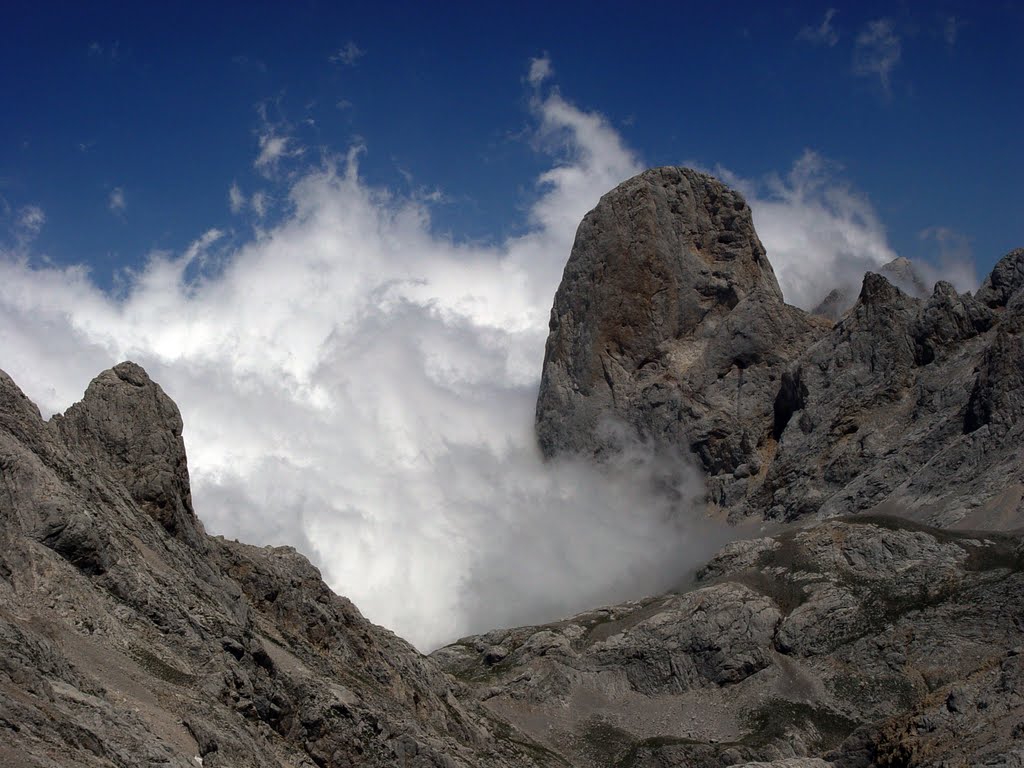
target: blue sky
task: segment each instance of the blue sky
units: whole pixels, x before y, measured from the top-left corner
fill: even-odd
[[[244,193],[263,190],[271,217],[289,173],[327,152],[343,152],[355,141],[367,146],[360,170],[371,183],[444,193],[433,213],[435,227],[457,238],[496,239],[522,228],[524,212],[538,193],[532,181],[545,162],[530,137],[526,70],[530,58],[548,56],[563,94],[574,103],[603,114],[645,165],[697,163],[709,169],[720,165],[750,180],[786,171],[807,147],[841,167],[843,178],[872,202],[898,254],[930,258],[939,244],[921,234],[940,227],[962,238],[984,272],[999,255],[1024,241],[1024,153],[1021,149],[1024,7],[1017,3],[732,4],[727,11],[699,3],[473,4],[345,4],[297,2],[187,5],[172,11],[150,4],[42,4],[7,9],[0,63],[9,106],[0,127],[0,199],[9,223],[24,206],[37,206],[46,215],[33,249],[59,263],[87,263],[102,285],[118,267],[140,264],[152,249],[180,249],[208,227],[243,230],[249,222],[230,213],[227,190],[234,181]],[[287,158],[269,180],[254,167],[261,135],[286,136],[300,157]]]
[[[140,363],[181,407],[195,509],[209,531],[258,544],[291,544],[313,559],[334,589],[421,648],[498,626],[538,623],[599,605],[666,590],[728,535],[704,519],[702,480],[683,457],[670,457],[682,504],[646,494],[644,477],[664,477],[663,456],[630,455],[627,468],[541,461],[533,431],[533,415],[551,303],[579,221],[605,191],[649,165],[689,163],[714,172],[745,193],[787,301],[811,309],[833,286],[856,288],[865,273],[900,255],[919,258],[926,277],[972,288],[1001,254],[1023,244],[1021,5],[730,5],[725,12],[694,3],[507,5],[347,6],[295,3],[193,6],[70,4],[5,9],[0,69],[7,104],[0,125],[0,365],[48,417],[78,400],[92,376],[124,359]]]

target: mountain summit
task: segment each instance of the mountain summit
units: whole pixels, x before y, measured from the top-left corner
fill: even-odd
[[[582,222],[554,302],[537,407],[536,431],[544,455],[571,453],[599,456],[623,439],[643,439],[692,454],[707,477],[709,501],[736,519],[749,516],[778,520],[850,514],[894,505],[923,522],[945,525],[1021,524],[1023,410],[1013,395],[1021,375],[1014,361],[1024,312],[1024,250],[1011,251],[996,266],[975,297],[940,281],[929,291],[906,258],[867,274],[854,304],[835,323],[785,304],[742,197],[711,177],[683,168],[658,168],[639,175],[606,194]]]

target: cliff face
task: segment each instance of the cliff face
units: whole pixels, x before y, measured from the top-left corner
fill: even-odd
[[[843,312],[836,298],[835,323],[785,305],[743,199],[712,178],[687,169],[665,168],[645,172],[608,193],[582,223],[554,303],[537,408],[537,435],[546,456],[567,452],[602,455],[626,434],[691,452],[707,477],[709,500],[735,519],[746,516],[781,520],[895,509],[938,525],[1015,525],[1023,523],[1022,492],[1024,414],[1018,401],[1020,331],[1024,316],[1024,250],[1013,251],[1000,261],[974,298],[940,281],[929,295],[905,259],[867,276],[853,307]],[[920,296],[908,295],[888,278]]]
[[[827,323],[785,304],[772,269],[752,225],[750,209],[740,196],[713,178],[687,169],[665,168],[645,172],[608,193],[582,221],[553,306],[537,409],[537,433],[543,451],[548,456],[567,451],[598,455],[617,446],[623,423],[640,435],[694,451],[709,474],[760,471],[760,425],[771,417],[780,371],[827,328]]]
[[[0,762],[5,766],[195,766],[200,757],[204,766],[521,766],[545,763],[516,743],[514,735],[475,704],[455,700],[456,684],[404,641],[365,620],[350,601],[332,594],[306,559],[290,548],[258,548],[207,536],[193,511],[178,408],[138,366],[126,362],[94,379],[81,402],[47,423],[7,375],[0,372]]]

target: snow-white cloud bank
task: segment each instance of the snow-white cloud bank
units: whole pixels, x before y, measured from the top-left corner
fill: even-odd
[[[352,598],[369,617],[392,628],[424,649],[466,633],[500,625],[542,621],[599,604],[668,589],[722,538],[700,520],[701,485],[683,457],[650,457],[642,445],[599,472],[581,462],[542,463],[533,435],[533,411],[550,306],[579,221],[603,193],[641,169],[638,158],[600,115],[578,108],[546,85],[552,70],[546,59],[531,63],[530,79],[537,145],[553,162],[540,176],[524,234],[490,245],[456,243],[431,231],[431,200],[373,187],[358,174],[359,148],[292,175],[278,197],[289,213],[237,246],[216,229],[205,233],[181,254],[154,253],[115,296],[98,289],[84,269],[50,267],[21,239],[0,257],[0,364],[48,414],[76,401],[93,375],[124,358],[140,362],[177,402],[183,411],[196,510],[211,531],[257,543],[290,543],[311,556],[335,590]],[[869,205],[815,185],[813,158],[805,158],[768,196],[752,188],[756,222],[789,298],[799,303],[816,293],[801,258],[822,259],[819,270],[839,270],[845,258],[860,266],[893,257]],[[303,157],[300,147],[261,142],[259,160],[270,164]],[[231,206],[241,208],[245,196],[233,186]]]
[[[368,615],[424,647],[496,625],[550,619],[600,603],[670,588],[707,546],[695,531],[700,484],[674,461],[675,498],[651,490],[668,468],[639,448],[619,466],[599,472],[581,463],[542,464],[532,434],[532,414],[550,304],[579,220],[604,191],[639,170],[638,160],[600,116],[582,111],[553,91],[533,96],[539,134],[555,162],[540,178],[526,233],[493,246],[461,245],[431,233],[429,202],[372,187],[359,178],[357,149],[306,171],[289,189],[290,214],[240,247],[228,248],[220,231],[207,232],[182,254],[153,254],[116,298],[96,288],[84,269],[40,267],[16,249],[0,261],[0,333],[4,366],[47,414],[69,406],[94,374],[123,358],[138,361],[183,410],[196,509],[211,531],[260,543],[292,543],[310,555],[336,590],[351,597]]]

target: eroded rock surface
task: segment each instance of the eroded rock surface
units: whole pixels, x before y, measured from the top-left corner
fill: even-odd
[[[692,450],[708,474],[757,475],[763,464],[763,424],[771,421],[780,374],[802,349],[827,330],[827,323],[785,304],[772,269],[752,224],[750,210],[743,198],[712,177],[688,169],[660,168],[640,174],[604,196],[581,224],[554,303],[537,408],[537,428],[541,449],[549,456],[566,451],[600,455],[626,437],[617,427],[623,423],[646,438]]]
[[[894,518],[866,517],[822,522],[768,537],[729,544],[702,569],[690,589],[681,593],[593,611],[551,625],[496,631],[436,651],[432,656],[473,691],[486,706],[578,766],[715,766],[744,764],[790,766],[949,765],[1019,765],[1024,756],[1019,727],[1024,711],[1020,642],[1024,641],[1024,545],[1019,537],[996,534],[956,534]]]
[[[82,401],[48,423],[8,376],[0,371],[0,765],[13,767],[148,766],[263,768],[270,766],[535,766],[558,762],[474,703],[457,701],[454,681],[394,634],[369,623],[349,601],[330,592],[308,560],[290,548],[259,548],[207,536],[193,513],[178,409],[140,367],[125,362],[95,378]]]
[[[707,477],[708,500],[735,519],[749,516],[780,520],[894,509],[938,525],[1017,527],[1024,524],[1024,439],[1021,396],[1024,318],[1024,248],[1003,257],[974,298],[941,281],[929,292],[909,262],[902,258],[865,277],[854,305],[845,311],[842,296],[832,296],[833,323],[784,304],[742,198],[712,178],[687,169],[665,168],[645,172],[608,193],[583,221],[554,303],[537,410],[537,435],[544,454],[577,453],[600,456],[628,439],[642,439],[690,453]]]

